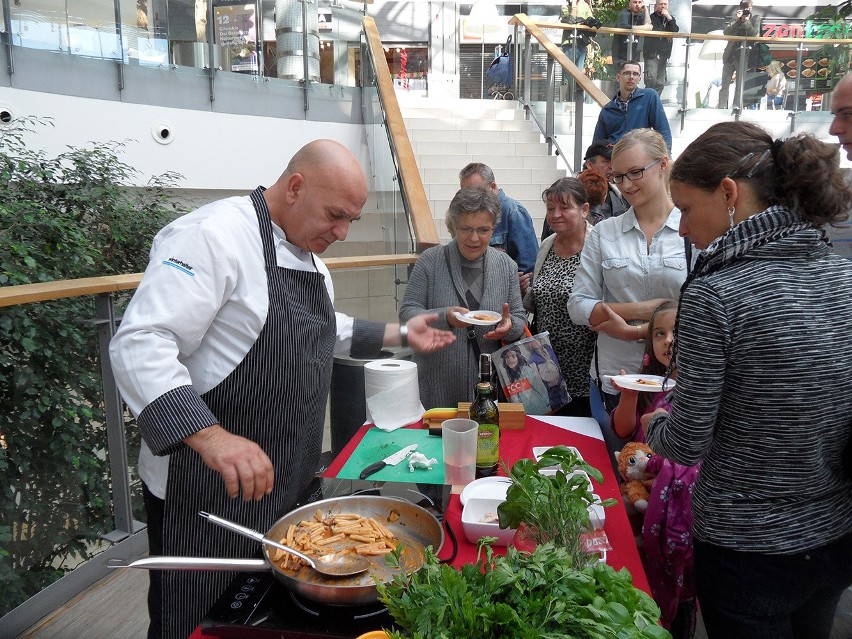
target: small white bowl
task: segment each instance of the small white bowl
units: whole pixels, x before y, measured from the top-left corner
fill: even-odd
[[[465,505],[468,499],[472,498],[505,500],[508,489],[511,485],[511,479],[503,476],[490,476],[474,480],[465,487],[460,495],[460,504]]]
[[[466,501],[463,509],[461,521],[465,535],[469,542],[476,544],[481,537],[488,536],[497,538],[496,546],[506,546],[513,540],[515,529],[500,529],[497,518],[497,508],[505,499],[480,498],[472,497]]]

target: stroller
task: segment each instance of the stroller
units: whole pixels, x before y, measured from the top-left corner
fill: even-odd
[[[512,67],[510,53],[509,54],[512,36],[508,36],[505,45],[498,45],[495,49],[495,56],[485,72],[485,78],[489,83],[488,94],[496,100],[513,100],[515,95],[511,92],[512,80]]]

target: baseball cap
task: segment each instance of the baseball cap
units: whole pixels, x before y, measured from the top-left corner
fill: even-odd
[[[608,160],[611,159],[612,146],[605,140],[600,140],[592,143],[588,148],[583,159],[584,161],[600,156]]]

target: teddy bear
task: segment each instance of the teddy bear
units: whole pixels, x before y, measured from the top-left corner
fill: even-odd
[[[615,453],[619,471],[623,481],[620,485],[620,491],[628,509],[632,508],[639,512],[643,513],[647,510],[650,491],[655,475],[647,471],[648,462],[654,455],[652,450],[646,443],[630,442],[625,445],[621,451]]]

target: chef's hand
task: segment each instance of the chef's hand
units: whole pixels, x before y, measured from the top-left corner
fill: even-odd
[[[483,338],[494,340],[502,340],[505,336],[512,328],[512,320],[509,311],[509,303],[504,303],[502,311],[502,319],[493,330],[483,335]]]
[[[235,499],[241,491],[244,501],[259,500],[272,491],[274,480],[274,469],[271,461],[259,445],[252,441],[229,432],[217,424],[192,434],[183,440],[188,446],[200,454],[205,464],[222,476],[228,496]]]
[[[432,327],[427,323],[439,320],[439,315],[435,313],[418,315],[409,319],[406,324],[408,328],[408,343],[415,351],[428,353],[438,351],[452,344],[457,339],[453,332]]]

